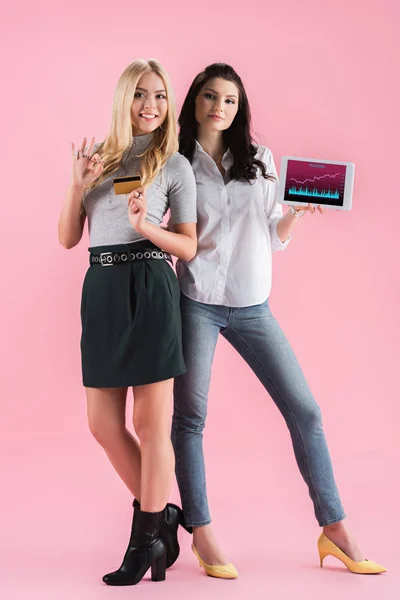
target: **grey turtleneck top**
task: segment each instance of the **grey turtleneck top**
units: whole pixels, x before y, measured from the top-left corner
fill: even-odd
[[[144,238],[134,230],[129,221],[127,195],[115,195],[113,189],[113,178],[139,174],[140,160],[137,155],[142,153],[153,137],[153,134],[135,137],[131,149],[126,152],[122,162],[120,168],[94,189],[86,193],[84,199],[84,208],[87,215],[91,247],[107,245],[122,244],[138,241]],[[169,229],[173,230],[173,226],[179,223],[197,222],[196,211],[196,185],[192,169],[188,160],[179,153],[175,153],[167,161],[164,167],[150,186],[146,188],[147,210],[146,220],[159,227],[166,212],[170,208],[170,216],[168,224]]]

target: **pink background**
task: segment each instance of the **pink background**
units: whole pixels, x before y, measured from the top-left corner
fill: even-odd
[[[398,44],[399,4],[394,1],[338,0],[334,3],[311,0],[252,1],[236,7],[233,2],[204,0],[196,5],[178,0],[137,3],[120,0],[104,5],[94,1],[60,3],[43,0],[34,4],[11,2],[2,25],[3,85],[3,193],[1,227],[2,405],[1,432],[1,593],[4,598],[80,599],[166,597],[216,598],[223,592],[231,598],[348,597],[356,599],[394,598],[399,587],[398,546],[399,532],[399,284],[398,241],[399,201],[396,185],[399,121]],[[218,539],[241,573],[236,582],[213,581],[200,571],[189,548],[191,538],[182,531],[182,557],[161,586],[142,582],[136,589],[110,589],[100,583],[101,574],[118,565],[127,541],[131,515],[130,498],[87,429],[79,353],[81,284],[87,265],[87,234],[79,246],[68,253],[57,244],[57,222],[70,177],[70,143],[87,135],[102,140],[108,129],[115,85],[122,70],[137,57],[157,57],[168,69],[180,105],[193,77],[209,63],[219,60],[231,63],[242,76],[250,97],[257,140],[272,148],[278,167],[282,154],[353,161],[357,164],[353,212],[309,216],[298,226],[289,250],[275,256],[272,307],[296,352],[323,413],[337,479],[348,515],[367,557],[387,565],[389,574],[372,578],[351,576],[337,561],[326,559],[327,569],[320,570],[315,545],[319,531],[306,488],[296,468],[288,433],[280,415],[250,370],[223,340],[219,345],[215,363],[206,436],[209,494]]]

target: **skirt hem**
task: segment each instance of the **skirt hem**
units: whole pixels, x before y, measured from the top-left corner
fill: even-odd
[[[83,380],[83,386],[89,388],[95,388],[99,389],[106,388],[118,388],[133,387],[141,385],[147,385],[164,381],[175,378],[186,373],[187,371],[186,367],[182,367],[182,368],[175,372],[171,374],[164,376],[160,376],[153,378],[148,378],[145,380],[141,380],[133,382],[125,383],[120,382],[111,384],[109,383],[99,383],[93,384],[92,382],[88,383]]]

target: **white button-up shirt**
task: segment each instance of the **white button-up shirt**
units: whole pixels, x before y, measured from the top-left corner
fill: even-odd
[[[268,174],[274,174],[276,181],[264,179],[258,169],[258,178],[251,183],[229,179],[229,170],[233,162],[233,157],[229,150],[223,155],[222,164],[226,172],[225,179],[212,159],[196,141],[196,149],[192,164],[197,186],[197,220],[198,253],[189,263],[179,260],[177,264],[177,272],[182,292],[190,298],[203,303],[233,307],[244,307],[262,303],[268,298],[271,289],[272,251],[285,249],[291,238],[282,243],[277,234],[277,224],[282,215],[282,205],[276,202],[278,179],[272,153],[267,147],[259,146],[256,158],[264,162]]]

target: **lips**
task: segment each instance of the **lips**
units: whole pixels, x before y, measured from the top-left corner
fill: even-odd
[[[149,120],[153,120],[159,116],[154,114],[141,113],[138,115],[142,118]]]
[[[217,120],[223,120],[223,117],[221,117],[217,115],[207,115],[210,117]]]

